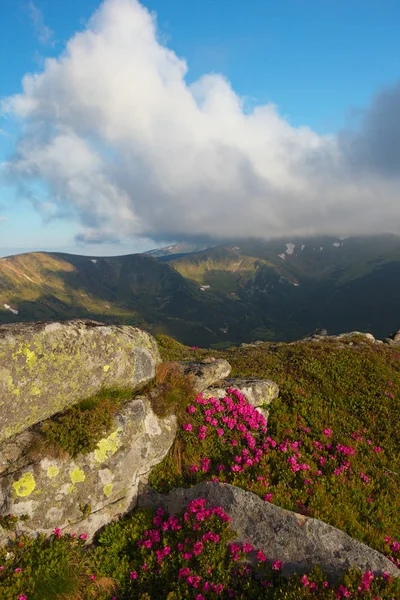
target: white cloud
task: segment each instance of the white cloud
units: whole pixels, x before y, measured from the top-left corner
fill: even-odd
[[[86,29],[72,37],[60,58],[46,60],[43,72],[24,77],[22,93],[6,100],[2,108],[22,120],[24,128],[15,156],[3,169],[20,186],[29,186],[32,181],[45,180],[49,190],[49,200],[65,214],[66,207],[78,216],[84,229],[79,239],[111,239],[136,236],[167,240],[195,237],[230,238],[245,236],[274,236],[325,233],[353,234],[357,232],[400,231],[398,200],[400,191],[398,161],[388,176],[381,159],[392,147],[380,133],[380,118],[398,120],[400,89],[382,93],[364,115],[358,130],[336,136],[320,136],[306,127],[294,128],[280,115],[275,105],[258,106],[250,113],[222,75],[206,75],[190,86],[186,83],[187,64],[159,41],[154,17],[135,0],[106,0],[92,18]]]
[[[51,45],[53,42],[54,32],[45,24],[42,12],[34,3],[32,0],[28,2],[26,9],[34,26],[35,32],[38,39],[41,44],[46,45]]]
[[[4,216],[0,216],[0,224],[5,222],[9,219],[8,218]]]

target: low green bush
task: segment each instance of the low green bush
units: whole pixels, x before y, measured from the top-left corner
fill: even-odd
[[[95,449],[99,440],[111,430],[114,416],[125,402],[133,398],[133,392],[129,390],[118,390],[104,390],[92,397],[81,402],[43,422],[40,427],[38,439],[31,451],[39,455],[43,453],[58,454],[63,452],[75,458],[79,454],[87,454]]]

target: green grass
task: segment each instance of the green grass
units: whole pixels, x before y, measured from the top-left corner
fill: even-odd
[[[125,402],[133,398],[134,394],[131,389],[104,389],[93,396],[84,400],[63,412],[56,415],[49,419],[42,422],[38,431],[38,435],[30,451],[34,455],[48,454],[59,455],[66,454],[72,457],[82,454],[86,454],[94,450],[100,440],[111,430],[114,416]]]
[[[222,439],[212,430],[201,443],[195,435],[205,422],[201,404],[195,414],[187,414],[187,422],[193,424],[192,432],[180,431],[174,446],[165,460],[152,471],[149,482],[161,492],[177,486],[186,486],[215,477],[254,492],[263,497],[269,492],[275,504],[325,521],[382,552],[390,554],[385,537],[400,538],[400,515],[394,498],[400,497],[400,401],[400,354],[393,349],[368,343],[356,337],[340,344],[332,342],[304,343],[253,346],[221,352],[189,349],[166,338],[158,339],[162,357],[185,360],[213,355],[226,358],[232,366],[234,376],[248,376],[272,379],[280,385],[280,395],[270,408],[268,434],[277,444],[301,442],[301,461],[310,466],[311,479],[308,472],[293,473],[287,462],[290,453],[271,451],[264,456],[261,462],[242,473],[229,472],[235,458],[246,445],[237,434],[227,431]],[[350,467],[340,477],[334,473],[346,459],[336,449],[338,445],[354,448],[354,456],[349,457]],[[324,429],[332,429],[333,451],[327,451]],[[209,468],[203,469],[204,456],[210,460]],[[324,449],[317,453],[316,444],[324,444]],[[222,464],[228,468],[220,473],[217,467]],[[239,444],[233,449],[230,445],[232,438]],[[368,484],[361,478],[362,473],[368,478]],[[323,468],[319,465],[320,460],[327,462]],[[378,454],[372,450],[378,447],[382,449]],[[177,464],[177,456],[185,459]],[[362,439],[355,439],[356,431]]]

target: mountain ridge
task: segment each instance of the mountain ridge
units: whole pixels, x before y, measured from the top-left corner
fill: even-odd
[[[149,253],[107,257],[96,257],[59,253],[33,252],[0,259],[0,323],[35,320],[55,320],[77,318],[92,318],[106,322],[129,324],[144,327],[155,333],[166,333],[187,344],[221,347],[257,340],[286,341],[298,339],[315,329],[326,327],[331,334],[350,330],[369,331],[377,337],[384,337],[398,326],[397,309],[400,299],[400,236],[388,234],[379,236],[356,236],[344,239],[331,236],[264,241],[256,240],[240,240],[186,253],[172,252],[183,245],[169,247],[166,255],[155,256]]]

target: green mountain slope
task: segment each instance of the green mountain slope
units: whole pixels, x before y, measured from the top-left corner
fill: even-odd
[[[52,320],[78,318],[92,318],[108,322],[131,324],[145,327],[154,333],[167,333],[190,344],[208,345],[218,343],[223,335],[220,328],[231,327],[236,340],[245,339],[247,330],[257,326],[257,319],[251,317],[251,309],[244,311],[232,300],[227,300],[212,294],[205,298],[198,287],[180,275],[172,266],[147,255],[134,255],[106,258],[95,258],[53,253],[29,253],[0,260],[0,323],[17,321]]]
[[[183,276],[206,288],[205,293],[225,293],[250,306],[263,322],[262,328],[253,333],[261,339],[295,339],[317,328],[325,327],[332,333],[339,333],[346,330],[370,331],[379,337],[385,337],[393,329],[399,327],[398,310],[400,298],[400,237],[394,235],[342,238],[331,237],[298,238],[289,240],[275,240],[268,242],[248,240],[209,249],[202,252],[175,258],[165,257]]]
[[[265,241],[245,240],[184,254],[166,254],[156,257],[147,254],[100,258],[52,253],[29,253],[0,260],[0,323],[16,321],[68,319],[79,317],[144,326],[154,333],[166,333],[189,345],[225,347],[259,339],[280,341],[298,339],[318,328],[327,328],[330,334],[351,330],[369,331],[381,339],[400,326],[398,307],[400,303],[400,237],[392,235],[370,237],[354,237],[343,239],[328,237]]]

